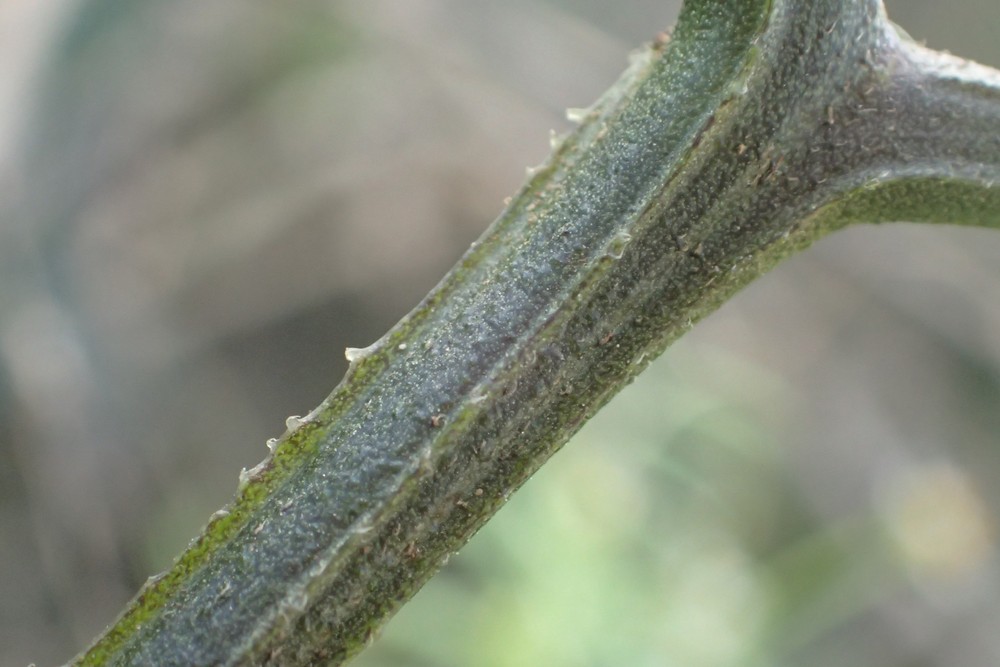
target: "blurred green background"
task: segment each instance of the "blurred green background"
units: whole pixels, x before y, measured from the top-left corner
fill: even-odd
[[[64,663],[109,622],[146,577],[163,569],[235,490],[239,468],[256,464],[287,415],[307,413],[334,387],[344,370],[343,347],[368,345],[417,302],[483,229],[548,149],[548,131],[566,129],[563,109],[589,105],[624,67],[627,52],[673,22],[679,3],[517,0],[501,3],[478,0],[238,2],[234,0],[0,0],[0,665]],[[996,534],[1000,489],[1000,233],[902,224],[851,230],[828,239],[756,283],[680,341],[566,446],[392,622],[358,666],[564,665],[981,667],[1000,663],[1000,568]],[[1000,66],[1000,5],[994,0],[895,0],[889,13],[918,40]]]

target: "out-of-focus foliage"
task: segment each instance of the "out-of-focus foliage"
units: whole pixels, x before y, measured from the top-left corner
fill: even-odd
[[[564,129],[563,107],[588,105],[624,66],[626,52],[673,21],[676,2],[306,0],[294,3],[176,0],[0,0],[0,594],[0,665],[62,662],[107,624],[145,577],[163,568],[235,489],[238,470],[256,463],[288,414],[303,414],[320,401],[343,373],[342,348],[373,341],[433,285],[547,151],[546,132]],[[1000,663],[997,540],[1000,464],[1000,236],[993,231],[893,226],[840,233],[757,283],[690,333],[558,454],[388,627],[383,640],[356,662],[367,667],[402,665],[935,665],[961,667]],[[997,65],[1000,9],[993,0],[896,0],[889,13],[919,40]]]

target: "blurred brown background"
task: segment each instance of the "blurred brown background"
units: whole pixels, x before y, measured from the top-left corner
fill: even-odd
[[[386,0],[266,2],[174,0],[0,0],[0,665],[63,663],[107,624],[147,576],[163,569],[235,490],[238,471],[259,461],[287,415],[307,413],[332,389],[344,371],[343,348],[374,341],[437,281],[548,151],[548,131],[565,129],[564,108],[589,105],[624,67],[627,52],[673,22],[678,2]],[[996,537],[1000,484],[1000,233],[902,224],[851,230],[828,239],[755,284],[683,339],[562,451],[392,623],[359,665],[684,665],[857,665],[971,667],[1000,663],[1000,571]],[[889,14],[919,40],[1000,67],[1000,5],[993,0],[895,0]]]

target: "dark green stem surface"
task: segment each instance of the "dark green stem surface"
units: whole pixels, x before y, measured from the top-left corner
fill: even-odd
[[[349,351],[351,370],[329,398],[276,442],[272,456],[243,476],[235,501],[217,515],[168,572],[146,584],[122,616],[75,664],[85,665],[336,665],[361,650],[379,628],[504,502],[575,431],[668,344],[782,257],[851,222],[905,219],[1000,225],[1000,74],[928,51],[899,35],[876,0],[688,0],[674,35],[638,52],[623,78],[591,108],[491,227],[425,301],[369,349]]]

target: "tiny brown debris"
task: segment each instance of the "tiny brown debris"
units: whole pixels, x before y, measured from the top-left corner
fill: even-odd
[[[408,558],[412,560],[419,556],[420,550],[412,540],[406,547],[404,551],[404,555]]]
[[[769,175],[772,178],[776,176],[779,170],[784,162],[785,158],[783,155],[778,157],[776,161],[774,161],[773,166]]]
[[[474,493],[474,495],[478,497],[482,496],[484,492],[482,488],[477,488]]]
[[[685,234],[678,235],[673,235],[673,239],[676,249],[680,252],[686,252],[690,249],[690,244],[687,239]]]
[[[607,344],[612,340],[614,336],[614,332],[609,332],[600,339],[599,344],[603,346]]]
[[[444,422],[445,416],[444,414],[434,414],[430,419],[431,426],[436,428],[441,426]]]

